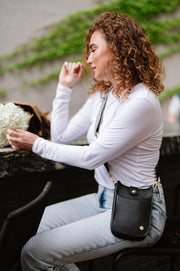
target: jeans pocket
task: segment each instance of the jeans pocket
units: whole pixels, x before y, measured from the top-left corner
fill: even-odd
[[[99,186],[98,197],[99,208],[106,210],[107,209],[111,209],[112,207],[113,200],[114,194],[114,190],[109,189],[101,186],[100,188]]]

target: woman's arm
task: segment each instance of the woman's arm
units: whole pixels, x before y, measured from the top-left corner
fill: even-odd
[[[71,122],[68,126],[69,118],[69,103],[72,90],[71,88],[81,79],[83,72],[83,67],[80,62],[76,63],[71,63],[65,62],[62,67],[59,77],[59,82],[55,98],[53,102],[53,106],[51,126],[51,140],[54,142],[68,143],[82,135],[87,131],[87,127],[82,125],[88,121],[86,120],[84,122],[83,117],[80,121],[77,116]],[[81,126],[78,130],[78,122]]]
[[[33,151],[38,154],[45,158],[51,159],[56,161],[61,162],[74,166],[90,169],[94,169],[103,164],[121,155],[129,150],[144,140],[152,134],[154,126],[157,120],[157,113],[153,105],[148,101],[144,99],[137,99],[136,103],[131,103],[122,110],[112,121],[108,128],[105,128],[101,133],[100,131],[99,136],[90,146],[79,146],[65,145],[49,142],[43,139],[38,138],[34,143],[33,147]],[[159,140],[157,140],[157,146],[153,146],[157,149],[159,145],[161,140],[161,126],[159,132]]]
[[[69,104],[72,90],[64,87],[62,85],[58,84],[56,95],[56,96],[53,102],[53,107],[51,121],[51,141],[57,143],[61,143],[66,144],[73,141],[86,133],[90,124],[90,120],[92,105],[92,99],[90,98],[78,112],[78,113],[74,115],[70,121],[69,120]]]

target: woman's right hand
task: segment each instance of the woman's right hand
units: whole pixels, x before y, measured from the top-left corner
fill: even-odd
[[[79,63],[71,63],[65,62],[62,67],[59,77],[59,83],[65,87],[70,88],[71,88],[81,79],[83,72],[83,67],[82,63],[78,62]]]

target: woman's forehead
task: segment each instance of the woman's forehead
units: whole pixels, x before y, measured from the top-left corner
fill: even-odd
[[[105,37],[104,39],[104,35],[102,31],[96,30],[92,35],[90,41],[90,45],[88,46],[92,47],[92,45],[104,42],[106,42]]]

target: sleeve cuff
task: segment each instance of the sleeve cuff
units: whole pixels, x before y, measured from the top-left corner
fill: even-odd
[[[64,98],[67,99],[67,98],[69,99],[71,95],[72,91],[72,89],[64,87],[64,86],[58,83],[56,91],[56,95],[55,98],[62,98],[60,99]]]
[[[65,90],[71,92],[72,90],[72,88],[68,88],[64,86],[59,83],[58,82],[57,89],[58,90]]]
[[[39,150],[38,152],[38,147],[42,144],[44,144],[42,143],[46,140],[40,137],[38,137],[34,142],[32,147],[32,151],[37,154],[42,155],[42,154]],[[39,149],[41,149],[40,147]]]

